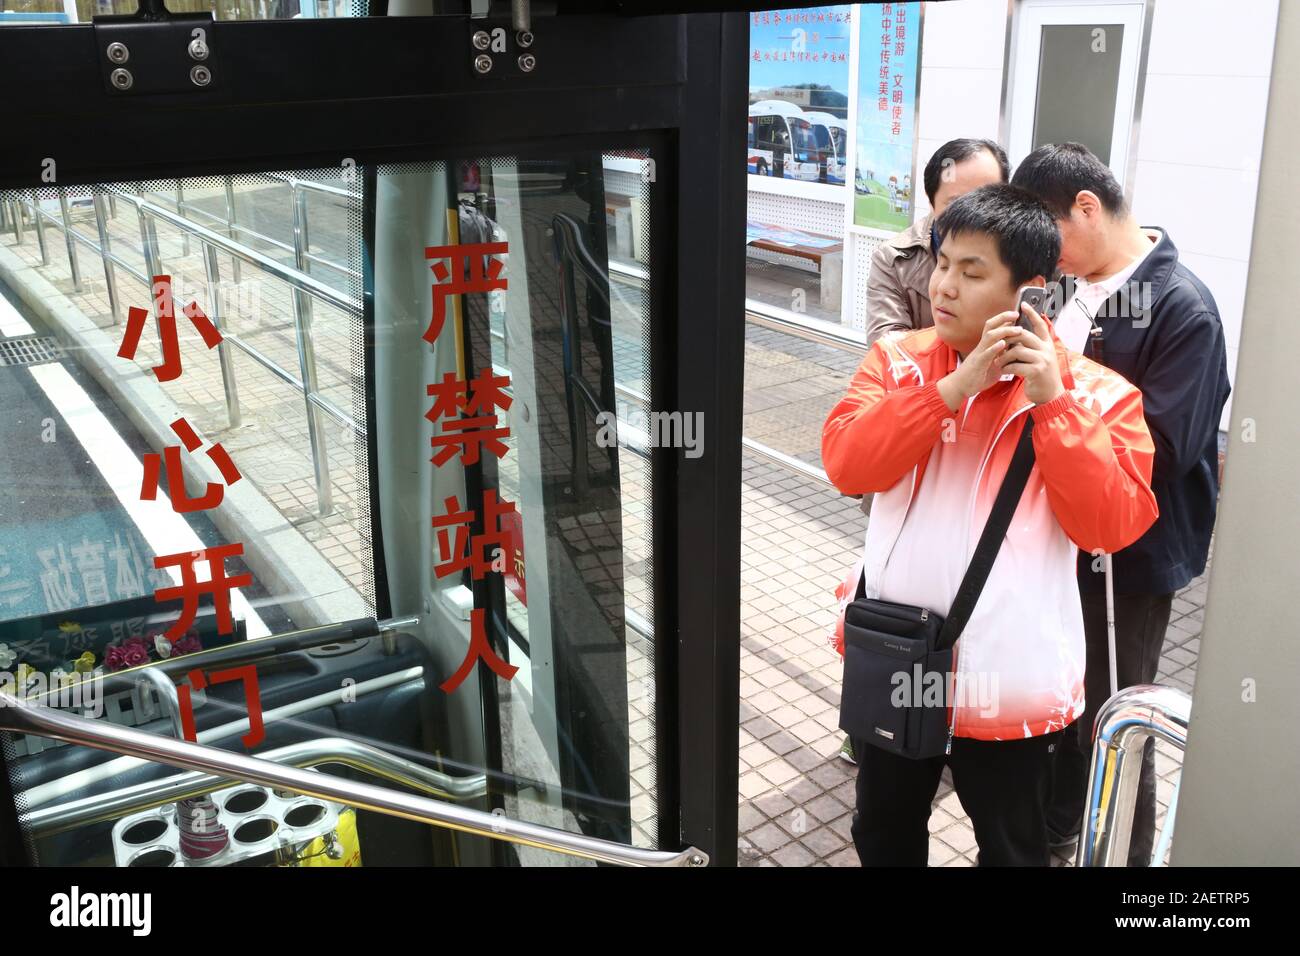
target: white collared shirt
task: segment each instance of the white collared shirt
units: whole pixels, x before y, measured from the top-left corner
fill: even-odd
[[[1152,244],[1137,259],[1116,273],[1091,283],[1082,277],[1076,277],[1075,294],[1055,322],[1056,334],[1068,350],[1082,352],[1093,323],[1101,307],[1127,283],[1162,237],[1158,230],[1142,230]]]

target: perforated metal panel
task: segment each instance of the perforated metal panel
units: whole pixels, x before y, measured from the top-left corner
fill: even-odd
[[[883,240],[877,237],[852,232],[849,237],[847,255],[852,257],[853,271],[852,308],[845,324],[854,330],[866,331],[866,308],[867,286],[871,255]]]
[[[840,203],[787,196],[750,190],[748,194],[747,214],[749,219],[760,223],[797,229],[826,236],[842,238],[844,234],[844,205]]]
[[[627,196],[640,196],[644,188],[643,181],[643,175],[624,170],[606,168],[604,172],[605,181],[604,185],[607,192]]]

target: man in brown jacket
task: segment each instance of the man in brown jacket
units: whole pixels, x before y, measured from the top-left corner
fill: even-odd
[[[924,187],[933,211],[896,236],[878,246],[872,254],[867,286],[867,343],[868,348],[883,334],[898,331],[910,331],[933,325],[928,294],[929,279],[935,266],[935,246],[932,223],[954,199],[983,185],[1009,181],[1010,171],[1005,151],[991,140],[962,138],[947,142],[932,155],[924,170]]]

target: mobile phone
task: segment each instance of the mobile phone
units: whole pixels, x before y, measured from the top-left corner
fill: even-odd
[[[1033,332],[1032,322],[1022,313],[1020,306],[1027,303],[1041,316],[1046,317],[1046,306],[1048,293],[1045,287],[1025,285],[1019,288],[1018,293],[1017,311],[1018,315],[1017,325],[1024,330]]]

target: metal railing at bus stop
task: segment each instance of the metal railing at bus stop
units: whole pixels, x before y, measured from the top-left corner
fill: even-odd
[[[232,349],[237,349],[303,394],[319,511],[323,517],[333,511],[330,471],[322,414],[364,438],[365,426],[319,392],[312,327],[312,300],[317,300],[353,316],[361,313],[360,297],[343,293],[310,274],[312,264],[333,269],[352,281],[360,278],[356,271],[310,252],[307,197],[310,192],[354,202],[357,197],[343,188],[274,173],[269,178],[289,186],[293,217],[293,245],[274,240],[238,222],[231,177],[225,177],[226,219],[222,219],[186,201],[182,182],[176,181],[176,213],[150,200],[142,189],[137,195],[115,186],[91,188],[97,242],[73,227],[67,188],[56,187],[60,213],[58,218],[45,211],[35,193],[1,204],[0,228],[11,228],[18,244],[24,243],[23,208],[29,209],[43,265],[51,264],[45,232],[46,221],[63,234],[74,290],[84,291],[76,244],[80,242],[100,256],[114,325],[121,323],[121,303],[116,273],[119,267],[152,290],[152,277],[164,274],[156,224],[161,221],[181,231],[183,256],[189,256],[191,239],[202,246],[210,304],[209,317],[222,335],[218,353],[229,424],[234,427],[242,421]],[[217,252],[231,256],[234,279],[238,281],[241,262],[287,284],[292,291],[297,375],[225,326],[218,294],[220,280]],[[147,276],[113,250],[108,223],[120,201],[136,208],[142,253]],[[239,241],[243,236],[293,254],[294,266],[287,266]],[[220,226],[225,234],[187,218],[187,213],[199,213]]]
[[[1163,740],[1185,751],[1192,700],[1179,690],[1145,683],[1122,689],[1104,704],[1097,715],[1083,822],[1075,863],[1076,867],[1126,867],[1145,743],[1151,739]],[[1160,865],[1171,836],[1176,808],[1176,791],[1168,809],[1163,832],[1155,848],[1152,865]]]

